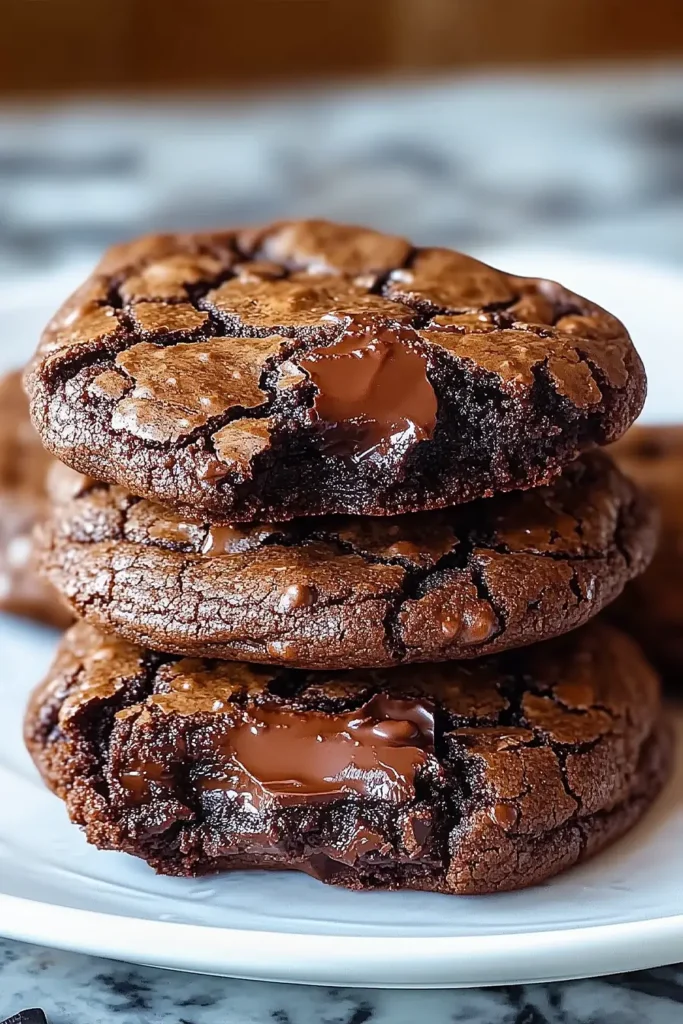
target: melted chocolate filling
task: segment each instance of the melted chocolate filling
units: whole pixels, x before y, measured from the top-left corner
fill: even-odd
[[[347,455],[360,462],[375,455],[386,456],[393,451],[401,453],[421,441],[431,438],[436,424],[438,401],[427,375],[426,355],[414,346],[418,338],[415,331],[368,316],[354,318],[338,340],[330,346],[312,349],[300,363],[318,390],[313,405],[313,414],[323,431],[325,449],[334,454]]]

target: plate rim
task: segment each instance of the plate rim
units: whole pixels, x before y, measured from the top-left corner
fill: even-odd
[[[305,932],[283,932],[159,921],[64,906],[0,893],[0,918],[3,936],[73,952],[150,966],[251,980],[334,986],[386,988],[446,988],[553,982],[661,966],[683,958],[683,913],[637,921],[479,936],[336,936]],[[591,961],[591,971],[577,965]],[[262,974],[256,964],[268,964]],[[558,971],[559,958],[566,966]],[[511,953],[511,939],[518,946]],[[397,970],[405,980],[396,981]]]

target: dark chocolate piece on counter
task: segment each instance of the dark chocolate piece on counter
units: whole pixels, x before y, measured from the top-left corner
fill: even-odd
[[[23,1010],[1,1022],[0,1024],[48,1024],[47,1018],[41,1009],[34,1008]]]
[[[26,743],[47,784],[65,801],[70,815],[96,846],[137,854],[162,873],[189,876],[240,868],[296,869],[353,889],[422,889],[457,895],[517,889],[541,881],[591,855],[623,833],[644,813],[668,774],[671,741],[663,716],[657,677],[631,640],[605,624],[594,624],[558,640],[473,662],[325,674],[228,662],[173,658],[106,636],[81,622],[66,635],[48,677],[32,696],[25,723]]]
[[[623,324],[596,305],[549,281],[516,277],[444,248],[415,248],[405,240],[364,228],[303,220],[242,231],[154,236],[114,248],[48,324],[27,378],[34,421],[45,445],[71,467],[192,516],[217,522],[282,521],[313,514],[392,515],[450,506],[501,492],[543,485],[585,450],[616,440],[639,413],[645,393],[644,369]]]

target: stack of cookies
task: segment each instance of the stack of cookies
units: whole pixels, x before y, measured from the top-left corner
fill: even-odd
[[[354,889],[407,888],[471,894],[518,888],[546,878],[613,841],[644,813],[666,776],[669,746],[656,675],[631,641],[606,623],[587,623],[648,565],[655,543],[655,517],[647,500],[598,447],[618,439],[642,408],[646,376],[626,330],[612,315],[554,283],[511,276],[447,249],[424,248],[369,230],[309,220],[252,230],[147,238],[114,249],[48,325],[26,379],[34,422],[44,445],[67,466],[53,476],[52,512],[38,539],[41,570],[81,621],[67,633],[47,680],[35,691],[26,718],[26,740],[39,769],[93,844],[141,856],[160,872],[185,876],[238,868],[294,868]]]

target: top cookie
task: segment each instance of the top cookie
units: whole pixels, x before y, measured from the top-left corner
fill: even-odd
[[[643,366],[622,323],[605,311],[552,282],[511,276],[448,249],[414,248],[406,240],[367,229],[307,220],[242,231],[149,237],[113,249],[47,326],[27,379],[34,421],[46,446],[74,469],[126,487],[134,493],[216,521],[283,520],[299,516],[341,513],[382,515],[436,508],[546,482],[583,450],[618,439],[639,412],[646,392]]]

